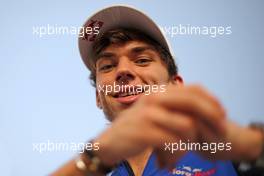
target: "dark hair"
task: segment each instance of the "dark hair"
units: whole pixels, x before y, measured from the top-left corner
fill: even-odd
[[[168,50],[161,45],[155,40],[146,34],[136,29],[129,28],[120,28],[116,29],[110,30],[106,32],[100,37],[96,39],[93,47],[94,53],[94,69],[91,70],[90,79],[93,86],[95,86],[96,80],[96,74],[95,65],[97,58],[98,55],[107,47],[112,44],[124,44],[127,42],[135,40],[142,41],[147,43],[153,46],[159,54],[162,60],[165,64],[167,67],[168,72],[170,77],[171,77],[178,74],[178,70],[177,65],[176,65],[172,56]]]

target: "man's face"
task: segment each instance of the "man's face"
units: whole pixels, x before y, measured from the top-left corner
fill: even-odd
[[[106,91],[99,91],[99,85],[101,88],[107,85],[113,89],[114,89],[114,84],[122,86],[127,85],[131,86],[142,85],[167,85],[170,81],[166,65],[164,63],[161,59],[159,54],[153,46],[141,41],[131,41],[120,45],[114,44],[109,46],[102,51],[99,55],[98,59],[96,63],[96,92],[97,106],[102,109],[109,120],[111,121],[122,111],[128,108],[143,95],[146,96],[143,92],[138,92],[133,95],[128,95],[128,89],[123,89],[123,91],[116,91],[112,90],[112,92],[106,94]]]

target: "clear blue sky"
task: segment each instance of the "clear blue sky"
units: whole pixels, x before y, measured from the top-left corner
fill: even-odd
[[[49,1],[16,1],[1,1],[0,12],[1,25],[0,30],[0,147],[0,165],[1,175],[9,176],[22,175],[29,176],[46,175],[70,158],[74,156],[74,152],[48,152],[41,154],[33,150],[32,143],[51,141],[56,142],[84,142],[99,133],[107,125],[103,113],[95,107],[95,90],[90,85],[88,78],[89,73],[81,61],[78,50],[76,35],[49,35],[41,38],[32,34],[32,27],[37,26],[57,25],[62,26],[80,26],[95,11],[105,6],[119,3],[134,5],[150,16],[161,26],[176,26],[180,24],[202,26],[231,26],[232,34],[217,37],[185,35],[169,38],[180,68],[180,74],[184,77],[186,84],[198,83],[206,87],[218,97],[224,105],[231,119],[244,125],[254,120],[264,121],[263,95],[264,85],[263,72],[264,64],[264,15],[263,8],[264,2],[260,0],[250,1],[230,1],[226,0],[213,2],[209,0],[197,1],[179,1],[175,0],[151,1],[116,1],[112,0],[104,1]]]

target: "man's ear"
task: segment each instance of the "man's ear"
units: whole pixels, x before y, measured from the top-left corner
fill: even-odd
[[[174,84],[182,86],[184,85],[184,83],[183,79],[180,75],[176,74],[178,75],[174,75],[172,78],[172,80],[173,84]]]
[[[102,109],[102,105],[100,100],[98,91],[96,89],[96,104],[99,109]]]

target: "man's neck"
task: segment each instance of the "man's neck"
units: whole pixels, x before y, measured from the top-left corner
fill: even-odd
[[[141,176],[143,173],[145,167],[150,156],[152,152],[152,150],[153,149],[149,148],[145,150],[139,154],[135,156],[128,158],[127,160],[129,163],[135,175],[136,176]]]

